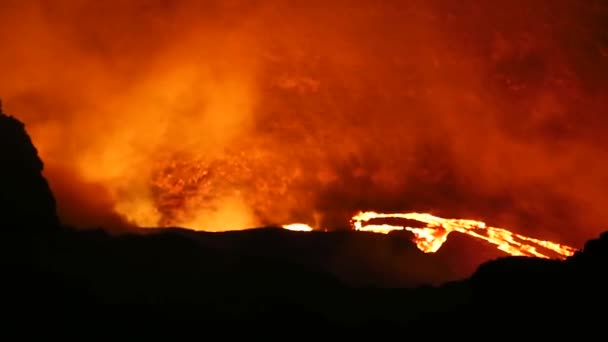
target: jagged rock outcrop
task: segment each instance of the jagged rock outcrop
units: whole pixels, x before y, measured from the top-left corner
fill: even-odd
[[[580,259],[585,258],[591,258],[597,261],[601,261],[605,262],[608,261],[608,231],[600,234],[599,238],[594,239],[587,241],[584,247],[583,252],[585,252],[576,256]]]
[[[42,174],[43,163],[39,157],[37,151],[25,129],[25,125],[17,119],[2,112],[2,108],[0,103],[0,225],[4,228],[26,228],[32,230],[44,230],[59,226],[59,220],[57,215],[55,199],[47,181]]]

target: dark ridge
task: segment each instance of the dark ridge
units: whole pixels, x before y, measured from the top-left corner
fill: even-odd
[[[480,266],[468,279],[431,285],[416,284],[416,279],[434,279],[432,273],[450,272],[448,260],[456,259],[448,250],[473,245],[463,240],[451,242],[444,253],[425,254],[417,250],[406,235],[359,233],[345,231],[328,233],[301,233],[270,227],[235,232],[205,233],[179,229],[147,230],[118,234],[100,230],[59,229],[53,197],[41,173],[42,163],[23,126],[17,119],[1,114],[0,119],[0,199],[0,217],[4,235],[0,242],[3,289],[0,294],[5,327],[26,327],[26,333],[43,324],[51,324],[57,329],[89,328],[104,332],[136,327],[143,334],[166,328],[196,328],[200,337],[215,329],[223,329],[223,336],[240,333],[269,335],[281,329],[299,333],[320,329],[339,329],[343,335],[374,327],[410,334],[420,330],[427,338],[446,330],[452,336],[500,334],[511,329],[523,329],[559,333],[576,328],[598,316],[606,303],[606,272],[608,264],[608,232],[587,242],[583,250],[564,261],[514,257],[497,258]]]

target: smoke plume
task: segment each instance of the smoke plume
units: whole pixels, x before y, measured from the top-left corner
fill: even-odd
[[[64,220],[78,226],[134,224],[141,226],[186,226],[197,229],[219,230],[300,221],[328,228],[347,228],[348,218],[358,210],[400,211],[425,210],[444,215],[480,219],[524,233],[577,245],[605,228],[608,217],[606,128],[608,103],[608,7],[602,0],[512,1],[260,1],[8,1],[0,3],[0,39],[2,43],[0,91],[7,111],[25,122],[41,153]]]

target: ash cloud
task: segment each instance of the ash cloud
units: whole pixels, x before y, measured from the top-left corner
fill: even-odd
[[[100,210],[151,225],[159,222],[158,203],[188,208],[199,219],[198,207],[215,209],[215,217],[238,217],[238,225],[303,221],[328,227],[346,226],[351,213],[360,210],[428,210],[440,214],[482,219],[523,233],[576,245],[599,232],[607,221],[606,137],[608,100],[608,9],[602,1],[466,1],[410,1],[405,4],[387,1],[282,2],[228,1],[119,1],[3,2],[0,12],[3,74],[0,91],[8,108],[27,124],[44,160],[108,191]],[[174,174],[179,183],[153,179],[177,155],[186,156],[200,175]],[[48,176],[56,191],[62,191],[60,174]],[[152,191],[151,181],[161,185],[160,199]],[[64,211],[79,212],[78,201]]]

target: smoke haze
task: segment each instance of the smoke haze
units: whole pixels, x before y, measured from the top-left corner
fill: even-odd
[[[104,225],[185,226],[197,229],[220,230],[299,221],[329,228],[345,228],[351,215],[358,210],[399,211],[424,210],[447,216],[481,219],[533,236],[578,245],[605,228],[608,217],[608,169],[607,158],[608,98],[608,8],[604,1],[480,1],[160,1],[7,1],[0,3],[1,80],[0,91],[6,110],[25,122],[41,154],[64,221],[79,226]]]

